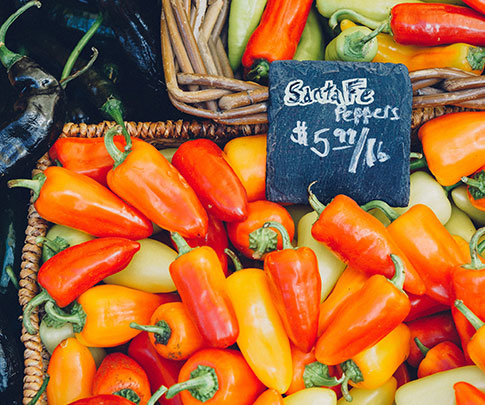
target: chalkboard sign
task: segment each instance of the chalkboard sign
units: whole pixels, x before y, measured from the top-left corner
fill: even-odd
[[[412,90],[407,68],[401,64],[361,63],[321,61],[276,61],[271,64],[269,80],[269,118],[266,191],[268,200],[279,202],[308,203],[307,186],[314,181],[318,181],[311,189],[322,203],[328,203],[336,194],[346,194],[361,204],[374,199],[381,199],[393,206],[406,206],[409,199],[409,163],[412,104]]]

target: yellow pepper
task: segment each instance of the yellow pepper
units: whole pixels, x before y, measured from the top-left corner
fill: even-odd
[[[485,226],[485,212],[473,206],[470,201],[467,195],[467,189],[465,184],[453,189],[451,193],[452,198],[457,207],[463,211],[479,226]]]
[[[395,401],[396,405],[456,405],[453,385],[458,382],[463,381],[468,382],[481,390],[485,390],[485,373],[475,366],[467,366],[445,371],[414,380],[400,387],[396,392]]]
[[[410,332],[408,327],[404,324],[400,324],[385,337],[372,347],[361,352],[350,360],[344,362],[341,366],[346,378],[352,386],[365,389],[374,389],[379,387],[386,383],[392,376],[397,369],[408,357],[410,348]],[[346,381],[343,382],[342,391],[346,395]]]
[[[349,392],[353,400],[352,399],[351,405],[392,405],[394,402],[395,393],[397,388],[397,383],[396,378],[392,377],[385,383],[378,388],[372,389],[352,388]],[[350,403],[343,397],[338,400],[337,405],[349,405]]]
[[[312,388],[307,388],[296,392],[284,398],[285,405],[337,405],[337,398],[335,393],[333,390],[326,388],[314,387]]]
[[[470,242],[471,238],[476,231],[476,229],[473,223],[467,214],[453,204],[452,207],[452,211],[449,221],[445,224],[445,228],[453,235],[461,236],[465,241]]]
[[[317,257],[320,275],[322,280],[321,287],[321,300],[323,301],[330,293],[346,266],[344,262],[339,259],[332,251],[323,244],[314,239],[311,233],[312,224],[318,219],[318,215],[314,210],[302,217],[298,223],[297,230],[298,235],[297,246],[300,247],[304,246],[312,249]]]
[[[174,292],[176,288],[169,271],[170,264],[174,261],[177,256],[177,252],[173,249],[162,243],[153,239],[145,239],[137,241],[140,243],[140,249],[133,257],[129,264],[123,270],[104,279],[104,283],[119,285],[132,288],[151,293],[159,293]]]
[[[265,274],[261,269],[250,268],[237,271],[226,279],[226,289],[233,306],[239,325],[239,335],[237,341],[239,349],[255,374],[268,388],[273,388],[281,394],[287,391],[291,383],[293,370],[290,344],[282,322],[273,301]]]

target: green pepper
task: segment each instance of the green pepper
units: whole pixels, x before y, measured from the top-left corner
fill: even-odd
[[[346,266],[332,251],[323,244],[314,239],[311,233],[312,224],[318,219],[318,215],[314,210],[302,217],[298,223],[298,237],[297,246],[300,247],[304,246],[312,249],[317,257],[320,275],[322,281],[321,300],[323,301],[328,295],[334,286]]]
[[[391,10],[396,4],[405,3],[422,3],[418,0],[374,0],[371,2],[359,0],[317,0],[317,9],[324,17],[328,18],[337,11],[341,9],[350,9],[371,19],[379,21],[384,20],[388,17]]]
[[[472,205],[467,195],[467,188],[465,184],[453,189],[451,193],[452,198],[457,207],[459,208],[467,214],[477,226],[485,226],[485,211],[480,210]]]
[[[228,56],[230,64],[233,70],[237,70],[241,63],[242,56],[251,35],[258,25],[265,7],[267,0],[232,0],[230,7],[228,29]]]
[[[112,275],[104,279],[104,282],[108,284],[114,284],[132,288],[152,293],[161,293],[172,292],[176,290],[175,285],[170,275],[169,268],[170,264],[177,256],[177,252],[168,246],[154,239],[143,239],[138,241],[140,244],[140,249],[133,257],[128,266],[119,272]]]
[[[172,158],[178,148],[166,148],[159,151],[170,163],[172,160]]]
[[[371,62],[377,54],[378,48],[377,36],[380,30],[371,31],[369,28],[362,26],[354,26],[343,31],[328,44],[325,50],[325,60],[330,61],[342,61],[365,62]]]
[[[325,46],[323,30],[318,20],[318,16],[314,7],[312,7],[308,16],[306,24],[301,36],[297,49],[292,60],[322,60],[324,55],[324,50]]]
[[[395,378],[391,377],[386,383],[375,389],[352,388],[349,392],[352,398],[351,405],[392,405],[394,402],[394,398],[397,387],[397,382]],[[350,403],[343,397],[338,400],[337,405],[349,405]]]
[[[467,382],[475,386],[481,390],[485,390],[485,373],[475,366],[466,366],[437,373],[418,379],[414,380],[403,385],[396,391],[395,402],[396,405],[456,405],[453,386],[456,382],[463,381]]]
[[[68,247],[80,244],[87,241],[94,239],[94,236],[67,226],[55,224],[48,231],[45,238],[39,238],[37,243],[42,243],[43,247],[42,252],[42,262],[46,261],[60,251]]]
[[[476,229],[473,223],[469,217],[465,212],[461,210],[453,204],[450,218],[446,224],[445,223],[445,228],[453,235],[457,235],[463,238],[465,241],[470,242],[471,238],[476,231]]]

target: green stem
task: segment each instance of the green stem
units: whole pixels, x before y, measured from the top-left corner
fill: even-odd
[[[39,173],[34,175],[33,179],[19,179],[9,180],[7,184],[8,188],[21,187],[28,188],[33,191],[33,201],[35,202],[39,196],[41,189],[43,185],[46,180],[46,175],[43,173]]]
[[[160,398],[168,391],[168,388],[162,385],[154,393],[147,403],[147,405],[155,405]]]
[[[86,32],[76,45],[69,57],[65,65],[61,75],[61,81],[65,80],[71,73],[75,63],[77,60],[81,52],[103,22],[103,18],[102,14],[100,14],[90,28]]]
[[[44,246],[48,248],[54,252],[54,255],[70,247],[70,244],[63,238],[58,236],[53,240],[42,236],[38,236],[34,242],[38,245]]]
[[[73,74],[68,76],[60,81],[61,86],[65,89],[68,83],[85,73],[88,69],[89,70],[96,60],[98,56],[99,53],[97,49],[93,47],[92,50],[93,54],[88,62],[84,67],[77,71]]]
[[[231,259],[232,260],[236,271],[242,270],[243,268],[242,264],[237,255],[231,250],[227,248],[223,250]]]
[[[471,239],[469,244],[470,254],[471,259],[470,263],[462,266],[464,268],[474,270],[480,270],[485,269],[485,264],[481,261],[479,253],[479,241],[484,234],[485,236],[485,226],[477,230],[473,235]]]
[[[419,152],[410,152],[410,159],[421,159],[423,158],[423,154]]]
[[[303,377],[304,384],[306,388],[319,387],[328,387],[335,386],[340,384],[344,381],[345,377],[343,376],[339,380],[335,377],[330,376],[328,366],[316,361],[306,365],[304,370]]]
[[[351,380],[356,383],[364,381],[364,379],[361,371],[357,365],[354,361],[350,359],[340,364],[343,374],[344,379],[341,386],[342,393],[347,402],[351,402],[352,398],[348,390],[348,382]]]
[[[363,37],[357,42],[361,44],[361,46],[362,46],[373,39],[380,33],[388,27],[388,25],[387,23],[383,23],[369,34]]]
[[[253,250],[252,258],[259,260],[263,258],[266,253],[273,251],[277,249],[278,238],[278,234],[274,231],[268,228],[261,227],[255,230],[249,234],[249,248]]]
[[[282,243],[283,249],[294,249],[293,245],[291,243],[289,235],[287,230],[282,224],[275,221],[267,221],[263,226],[263,228],[274,228],[279,231],[282,237]]]
[[[53,302],[53,300],[50,296],[46,290],[44,290],[38,294],[30,300],[23,311],[23,325],[29,334],[34,335],[36,331],[33,326],[30,319],[33,311],[38,306],[48,302]]]
[[[461,181],[471,187],[475,187],[478,188],[482,187],[482,183],[479,181],[469,177],[463,177],[462,176]]]
[[[186,242],[186,241],[181,235],[176,232],[171,232],[170,234],[172,239],[176,246],[178,254],[178,257],[189,252],[194,249]]]
[[[12,266],[11,265],[7,265],[6,267],[5,265],[5,271],[7,274],[10,280],[16,289],[19,290],[20,288],[19,283]]]
[[[386,203],[384,201],[378,200],[373,200],[361,206],[362,209],[368,212],[369,211],[376,208],[382,211],[391,222],[395,221],[399,216],[399,214],[391,207]]]
[[[326,206],[326,205],[322,204],[315,195],[315,194],[312,193],[311,188],[317,181],[313,181],[307,188],[309,203],[313,210],[319,215],[322,213]]]
[[[121,126],[123,135],[124,135],[126,143],[125,152],[131,151],[132,147],[132,143],[131,138],[127,130],[123,117],[123,107],[121,101],[111,96],[103,105],[100,109],[104,112],[114,120],[117,124]]]
[[[129,153],[129,151],[121,152],[117,147],[114,142],[114,136],[122,132],[121,126],[117,125],[108,130],[105,134],[104,139],[105,146],[114,163],[113,167],[115,168],[119,165],[125,160]]]
[[[48,374],[44,374],[44,379],[42,384],[35,396],[29,401],[27,405],[36,405],[36,404],[42,395],[45,391],[47,387],[50,377]]]
[[[267,60],[261,59],[260,60],[256,60],[251,69],[248,73],[247,75],[248,79],[256,81],[267,78],[269,73],[270,64]]]
[[[423,344],[418,337],[415,337],[414,339],[415,343],[420,351],[423,355],[424,356],[426,356],[430,349]]]
[[[468,50],[466,58],[470,66],[473,70],[482,70],[484,69],[485,61],[485,48],[477,47],[472,47]]]
[[[17,61],[23,57],[22,55],[13,52],[8,49],[5,44],[6,33],[9,28],[14,21],[28,9],[34,6],[40,9],[41,5],[40,1],[30,1],[20,8],[9,17],[0,27],[0,61],[8,71]]]
[[[404,293],[403,288],[404,283],[405,279],[405,274],[404,265],[401,258],[398,256],[394,254],[390,254],[391,260],[392,260],[395,267],[395,273],[393,277],[389,280],[397,288]]]
[[[389,22],[376,21],[368,18],[350,9],[340,9],[330,16],[328,23],[332,30],[335,30],[341,20],[346,19],[353,21],[372,29],[377,29],[381,27],[381,25],[386,25],[378,32],[390,32]]]
[[[133,389],[129,388],[125,388],[120,390],[112,393],[114,394],[112,395],[116,395],[124,398],[133,403],[137,405],[141,402],[141,399],[139,395]]]
[[[485,240],[484,240],[480,242],[477,247],[477,251],[480,253],[478,254],[482,254],[485,249]]]
[[[464,304],[462,300],[455,300],[454,304],[455,306],[465,317],[472,325],[476,330],[478,330],[485,325],[485,323],[477,316]]]
[[[67,323],[72,324],[74,333],[78,333],[81,332],[85,324],[86,314],[80,305],[74,306],[72,310],[69,314],[60,309],[53,301],[48,301],[45,305],[44,309],[46,313],[49,317],[51,321],[55,322],[57,328]]]
[[[456,183],[452,185],[448,186],[442,186],[442,187],[445,191],[447,194],[453,190],[454,189],[458,187],[464,183],[461,180]]]
[[[141,325],[137,323],[133,322],[129,323],[131,328],[152,333],[154,334],[156,343],[164,345],[167,345],[170,338],[172,334],[172,330],[167,322],[162,320],[153,325]]]
[[[170,399],[179,393],[184,390],[188,390],[194,398],[201,402],[205,402],[213,397],[219,389],[219,384],[217,375],[214,369],[211,367],[199,365],[191,374],[191,379],[174,385],[167,390],[166,399]]]
[[[428,166],[425,155],[422,158],[415,160],[410,163],[410,171],[415,171],[424,168],[428,168]]]

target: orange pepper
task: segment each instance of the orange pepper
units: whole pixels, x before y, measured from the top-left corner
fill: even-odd
[[[257,135],[234,138],[227,143],[224,148],[225,157],[229,164],[237,174],[247,192],[248,202],[265,199],[266,185],[266,160],[267,154],[266,150],[267,138],[267,134],[262,135]]]
[[[182,302],[163,303],[158,307],[153,314],[150,321],[150,325],[140,325],[132,322],[130,326],[136,329],[149,332],[149,338],[152,345],[161,356],[167,359],[176,360],[182,360],[187,358],[205,345],[203,339],[188,312],[185,306]]]
[[[424,358],[419,365],[417,373],[418,378],[420,378],[440,372],[468,365],[463,352],[457,345],[449,341],[442,342],[432,348],[428,348],[421,343],[417,337],[414,341],[425,357]]]
[[[284,401],[281,395],[276,390],[272,389],[267,389],[269,390],[264,391],[256,400],[253,404],[254,405],[284,405]]]
[[[314,353],[314,349],[307,353],[300,350],[295,346],[291,344],[292,368],[293,366],[292,380],[291,384],[285,394],[289,395],[302,389],[306,388],[305,383],[303,377],[306,365],[316,362],[315,354]]]
[[[120,352],[115,352],[109,354],[104,358],[95,375],[93,383],[93,395],[110,394],[117,394],[140,405],[146,405],[151,396],[150,384],[146,373],[140,365],[135,360]]]
[[[471,384],[464,381],[460,381],[455,383],[453,387],[455,392],[456,405],[485,405],[485,394],[476,387]]]
[[[485,143],[482,138],[485,133],[485,111],[467,111],[447,114],[433,119],[422,125],[418,131],[418,136],[422,143],[423,149],[429,169],[442,186],[450,186],[460,181],[462,177],[470,175],[485,165]]]
[[[79,399],[85,398],[92,395],[92,387],[96,370],[95,362],[88,348],[76,339],[71,337],[63,341],[55,348],[49,361],[47,372],[50,378],[46,391],[49,405],[64,405]]]

